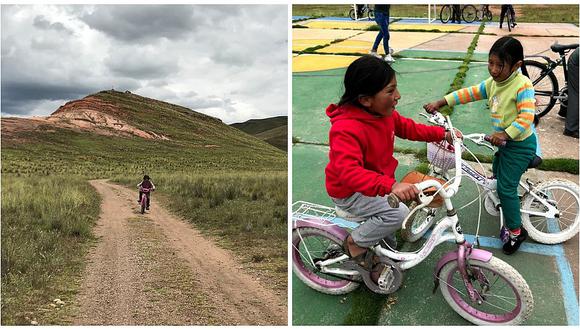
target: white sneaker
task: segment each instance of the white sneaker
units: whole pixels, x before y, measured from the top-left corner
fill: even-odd
[[[387,62],[391,63],[395,62],[395,59],[390,55],[392,54],[387,54],[386,56],[385,54],[384,60]]]
[[[372,51],[372,49],[369,53],[369,55],[376,56],[374,57],[381,58],[381,57],[376,51]]]

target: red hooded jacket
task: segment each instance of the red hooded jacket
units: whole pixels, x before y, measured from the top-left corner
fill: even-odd
[[[330,149],[329,156],[330,160],[325,170],[326,176],[326,188],[329,196],[336,198],[346,198],[357,192],[367,196],[383,196],[391,192],[392,186],[396,181],[394,175],[398,162],[393,156],[395,136],[408,140],[434,142],[443,140],[445,136],[445,131],[442,127],[419,124],[408,118],[403,117],[395,109],[391,116],[379,117],[353,105],[346,104],[341,106],[331,104],[326,108],[326,113],[330,118],[332,126],[329,133]]]

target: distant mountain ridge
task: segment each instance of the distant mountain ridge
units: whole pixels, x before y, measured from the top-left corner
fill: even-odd
[[[252,119],[242,123],[236,123],[229,125],[267,142],[268,143],[282,150],[287,151],[288,131],[288,116],[278,116],[274,117],[261,119]]]
[[[67,173],[72,172],[80,174],[103,171],[110,172],[141,172],[153,170],[176,171],[188,171],[198,169],[217,168],[254,169],[258,168],[278,170],[286,168],[286,154],[258,138],[251,136],[225,124],[218,119],[181,106],[145,97],[133,93],[107,90],[64,104],[49,117],[17,118],[2,118],[2,173]]]

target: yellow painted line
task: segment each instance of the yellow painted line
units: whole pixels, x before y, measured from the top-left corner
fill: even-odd
[[[306,24],[304,24],[310,28],[331,29],[347,29],[364,30],[371,26],[377,24],[373,21],[365,22],[358,22],[328,21],[314,21]]]
[[[292,72],[306,72],[317,71],[341,68],[348,67],[348,65],[358,58],[358,56],[344,56],[322,55],[318,55],[304,54],[292,58]]]
[[[300,29],[294,28],[292,31],[292,40],[305,39],[319,39],[317,40],[325,39],[329,39],[333,40],[338,39],[346,39],[351,37],[361,32],[356,30],[348,30],[326,29],[307,28],[307,29],[302,28]]]
[[[324,45],[329,44],[334,40],[332,39],[308,39],[304,40],[292,40],[292,50],[295,51],[301,51],[308,48],[313,47],[320,45]]]
[[[317,52],[322,53],[368,53],[372,47],[372,42],[357,40],[347,40],[340,42],[336,43],[324,48],[317,50]],[[384,54],[383,49],[379,49],[380,53]]]

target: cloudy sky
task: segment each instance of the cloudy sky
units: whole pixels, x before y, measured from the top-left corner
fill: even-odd
[[[47,116],[65,102],[111,88],[121,91],[128,90],[137,94],[180,105],[219,118],[226,123],[230,123],[287,114],[288,34],[287,5],[128,5],[70,5],[50,6],[28,5],[1,5],[1,111],[3,116]]]

